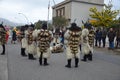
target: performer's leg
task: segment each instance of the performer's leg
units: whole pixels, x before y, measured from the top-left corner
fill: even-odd
[[[44,66],[45,66],[49,65],[47,61],[47,58],[44,58]]]
[[[43,53],[41,51],[41,54],[39,58],[39,62],[41,66],[42,65],[42,61]]]
[[[28,59],[32,60],[36,60],[37,59],[33,57],[33,54],[29,53],[28,54]]]
[[[35,59],[33,54],[31,54],[31,60],[36,60],[36,57]]]
[[[23,57],[23,48],[21,48],[21,54]]]
[[[2,45],[3,49],[3,53],[2,51],[1,55],[5,55],[5,44]]]
[[[88,55],[88,60],[92,61],[92,52],[90,50],[90,53]]]
[[[64,67],[71,68],[71,59],[68,59],[67,62],[68,62],[66,66]]]
[[[29,52],[28,55],[28,59],[31,59],[31,56]]]
[[[87,60],[87,56],[88,55],[84,54],[83,58],[84,59],[80,60],[86,62]]]
[[[27,56],[25,52],[25,48],[23,48],[23,56]]]
[[[75,67],[77,68],[78,67],[79,59],[80,58],[75,58]]]
[[[27,56],[25,52],[25,48],[21,48],[21,55],[26,57]]]

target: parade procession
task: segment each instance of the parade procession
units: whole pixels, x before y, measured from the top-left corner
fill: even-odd
[[[64,66],[71,69],[71,62],[74,57],[75,61],[75,67],[78,67],[79,61],[80,60],[86,62],[88,60],[92,61],[93,48],[94,42],[94,32],[92,26],[93,25],[88,26],[86,22],[84,25],[85,28],[83,29],[79,27],[78,27],[76,23],[71,23],[71,24],[64,32],[63,37],[61,37],[62,31],[55,31],[55,33],[48,29],[46,23],[43,23],[41,29],[35,29],[35,25],[32,24],[30,25],[21,26],[19,35],[18,36],[18,40],[21,46],[21,52],[18,53],[20,53],[22,57],[28,57],[29,60],[38,60],[40,65],[44,65],[45,66],[49,65],[48,61],[48,57],[49,59],[52,53],[53,54],[65,53],[66,55],[67,63],[68,64]],[[3,55],[5,54],[5,46],[6,42],[5,38],[6,34],[6,30],[5,30],[3,25],[1,23],[0,28],[0,42],[3,48],[3,52],[0,54]],[[83,57],[81,60],[80,56],[84,56]],[[62,39],[60,38],[64,38],[64,40]]]
[[[120,0],[0,0],[0,80],[120,80],[120,4]]]

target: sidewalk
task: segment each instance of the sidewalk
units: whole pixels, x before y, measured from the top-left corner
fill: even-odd
[[[100,47],[94,47],[95,50],[102,51],[106,53],[107,54],[111,54],[120,55],[120,49],[114,49],[112,50],[108,49],[108,47],[103,48],[103,47],[98,48]]]
[[[7,61],[7,55],[0,55],[0,80],[8,80],[8,74]],[[2,49],[0,45],[0,52],[0,54],[2,50],[1,49]]]
[[[109,54],[113,54],[120,55],[120,48],[118,49],[109,50],[108,48],[109,46],[109,42],[107,37],[106,40],[106,44],[105,48],[102,47],[102,43],[100,48],[96,47],[93,48],[100,51],[101,51],[101,50]]]

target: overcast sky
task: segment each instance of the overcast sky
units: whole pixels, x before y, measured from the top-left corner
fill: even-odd
[[[48,12],[48,6],[49,0],[0,0],[0,18],[4,18],[14,22],[21,22],[19,23],[23,22],[21,23],[33,22],[33,23],[39,20],[47,20]],[[116,9],[120,9],[120,5],[118,4],[120,4],[120,0],[112,0],[113,5],[114,3],[114,8]],[[54,5],[53,0],[51,0],[50,11],[50,19],[52,19],[52,11],[51,6],[53,6]],[[60,2],[65,0],[55,0],[55,3],[59,3]],[[105,3],[108,3],[109,0],[105,0]],[[23,14],[18,14],[18,13],[22,13]],[[27,19],[25,17],[26,15]]]

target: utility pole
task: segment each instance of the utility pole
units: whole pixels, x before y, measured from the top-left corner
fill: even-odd
[[[54,6],[56,4],[55,1],[56,0],[53,0]]]
[[[50,0],[49,0],[48,7],[48,12],[47,23],[47,27],[49,23],[49,18],[50,6]]]

